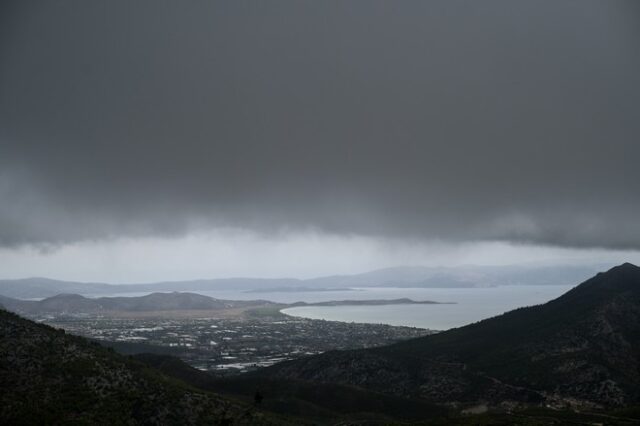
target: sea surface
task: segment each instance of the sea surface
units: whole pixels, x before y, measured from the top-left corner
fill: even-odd
[[[440,302],[453,302],[448,304],[361,306],[317,306],[288,308],[282,311],[289,315],[317,319],[352,322],[378,323],[426,328],[434,330],[445,330],[470,324],[521,307],[540,304],[556,298],[574,286],[501,286],[488,288],[442,289],[409,289],[387,288],[368,291],[368,297],[360,297],[360,299],[370,298],[375,299],[407,297],[416,300],[430,300]]]
[[[408,298],[418,301],[448,302],[448,304],[395,305],[373,306],[319,306],[286,308],[282,311],[289,315],[309,318],[348,322],[375,323],[418,327],[436,330],[444,330],[465,325],[503,313],[516,308],[544,303],[563,294],[575,286],[557,285],[540,286],[520,285],[483,288],[457,288],[453,289],[439,288],[360,288],[343,291],[287,292],[267,292],[255,293],[240,291],[201,291],[197,293],[221,299],[236,300],[250,300],[261,299],[275,302],[290,303],[301,301],[310,303],[337,300],[363,300]],[[111,296],[140,296],[148,293],[116,293]]]

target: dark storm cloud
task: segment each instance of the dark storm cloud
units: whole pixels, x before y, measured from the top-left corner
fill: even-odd
[[[179,234],[194,226],[236,226],[259,229],[313,227],[332,232],[459,240],[498,239],[575,246],[640,247],[640,145],[640,10],[634,1],[484,1],[162,2],[96,1],[4,2],[0,14],[0,240],[5,245],[123,236]]]

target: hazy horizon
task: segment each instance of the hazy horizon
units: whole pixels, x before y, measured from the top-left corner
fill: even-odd
[[[65,282],[88,283],[94,283],[114,285],[128,285],[200,281],[211,281],[231,279],[266,280],[293,280],[301,282],[311,282],[317,279],[359,276],[379,272],[410,271],[415,270],[451,272],[505,270],[511,269],[524,270],[544,270],[548,268],[579,268],[592,269],[594,273],[602,272],[624,263],[633,263],[638,261],[624,260],[618,260],[615,256],[606,261],[601,258],[595,259],[578,259],[573,261],[557,262],[537,262],[509,263],[501,264],[493,263],[479,264],[467,263],[451,265],[403,264],[398,264],[354,271],[352,272],[320,274],[305,276],[295,276],[283,274],[265,275],[230,275],[210,276],[178,277],[174,279],[164,279],[133,281],[111,281],[95,279],[68,279],[42,275],[18,276],[0,276],[0,281],[41,279]]]

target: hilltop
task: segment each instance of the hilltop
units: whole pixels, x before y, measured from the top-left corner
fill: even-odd
[[[171,293],[153,293],[145,296],[129,297],[109,297],[89,298],[76,294],[61,294],[38,301],[22,300],[0,296],[0,304],[10,311],[26,315],[49,314],[89,314],[109,316],[128,315],[153,315],[161,313],[172,313],[178,315],[190,315],[231,312],[241,314],[245,309],[276,307],[281,305],[262,300],[244,301],[218,299],[199,294],[182,292],[173,292]]]

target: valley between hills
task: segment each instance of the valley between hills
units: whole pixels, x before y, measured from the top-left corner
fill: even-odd
[[[323,350],[318,354],[306,354],[230,375],[191,366],[181,360],[185,353],[142,353],[137,339],[125,342],[130,348],[99,341],[71,335],[81,332],[66,324],[70,333],[0,311],[0,375],[2,379],[0,419],[5,423],[19,424],[38,415],[45,423],[142,424],[500,424],[544,425],[583,424],[631,425],[640,422],[640,268],[626,263],[591,278],[560,297],[545,304],[518,309],[468,326],[421,336],[408,335],[382,346]],[[356,342],[357,329],[344,329],[345,341]],[[274,310],[243,311],[268,317]],[[327,328],[336,333],[338,325],[325,321]],[[210,330],[216,330],[216,324],[201,323]],[[289,333],[302,325],[291,323]],[[93,318],[94,325],[109,318]],[[254,320],[246,316],[242,321],[248,325]],[[80,401],[71,409],[70,400]],[[282,322],[276,315],[272,323]],[[171,333],[188,335],[180,330]],[[190,321],[207,321],[206,317]]]

